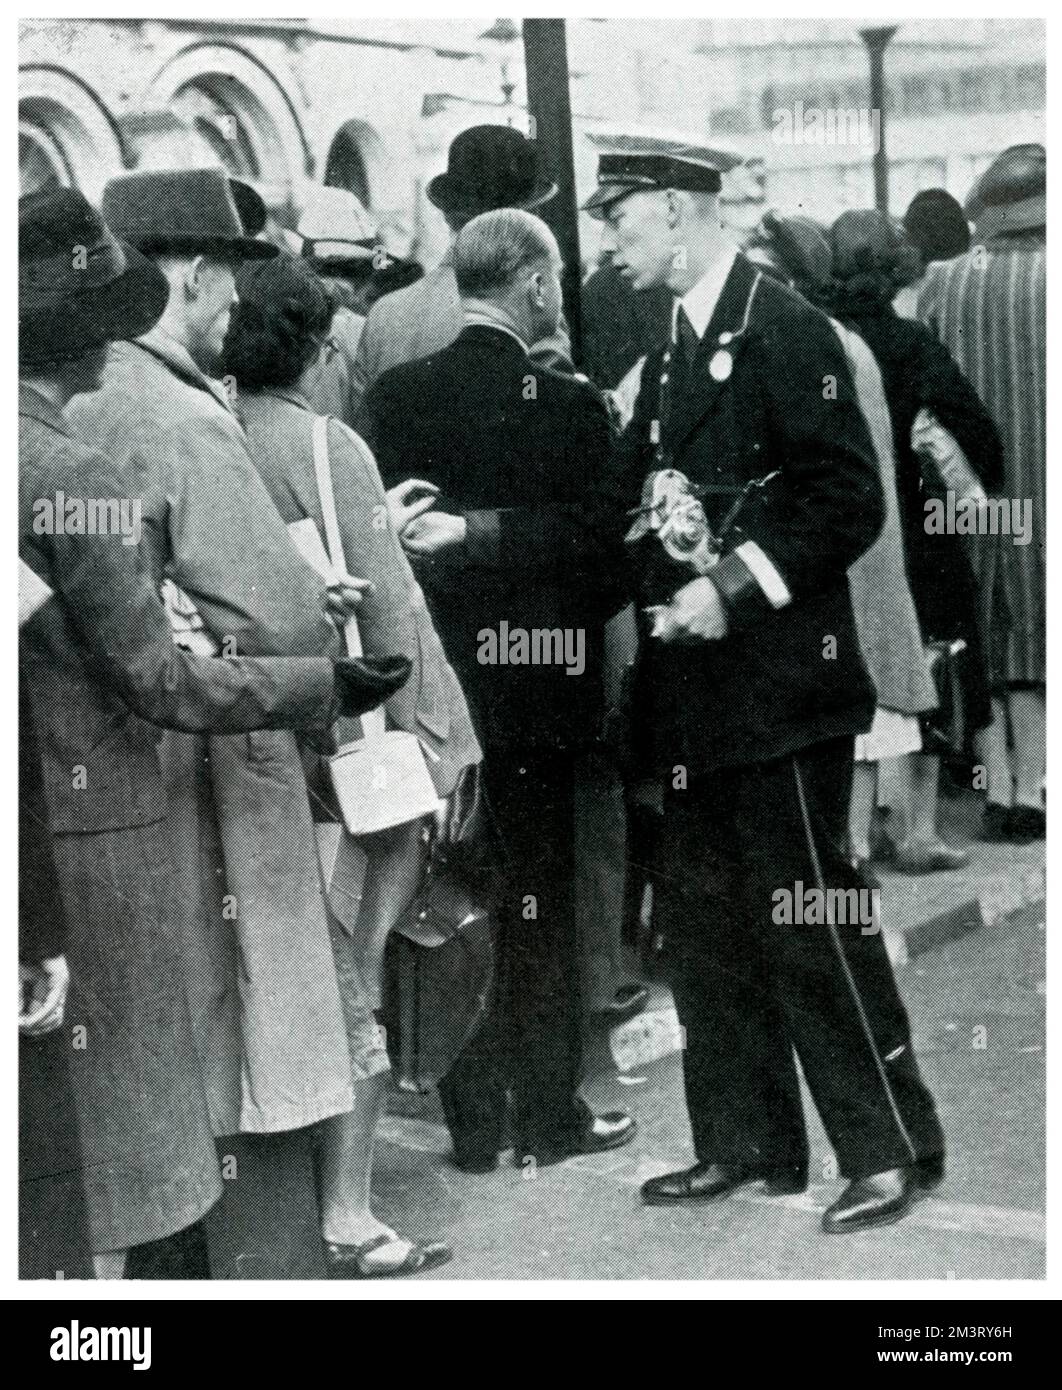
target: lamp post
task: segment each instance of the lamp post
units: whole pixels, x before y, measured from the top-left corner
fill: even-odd
[[[869,61],[870,99],[871,113],[878,112],[878,141],[873,157],[873,168],[876,208],[882,212],[888,214],[888,164],[886,148],[886,96],[884,76],[884,52],[899,26],[894,25],[862,29],[860,35],[867,49]]]
[[[566,24],[564,19],[526,18],[523,23],[528,109],[531,120],[531,133],[537,144],[540,171],[558,186],[558,195],[535,210],[546,221],[556,236],[565,266],[563,279],[564,301],[574,362],[580,363],[581,341],[580,283],[581,275],[569,72],[566,41]]]

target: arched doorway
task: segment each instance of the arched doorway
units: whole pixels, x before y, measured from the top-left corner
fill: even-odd
[[[339,130],[333,140],[328,153],[324,177],[324,184],[345,189],[352,193],[368,208],[371,203],[368,176],[364,157],[353,123]]]
[[[94,93],[76,77],[60,69],[44,66],[21,69],[19,96],[19,144],[20,194],[60,186],[76,186],[92,201],[98,201],[105,183],[123,168],[122,146],[114,121]]]
[[[144,104],[169,109],[189,126],[228,172],[254,183],[270,208],[284,217],[308,171],[308,156],[302,129],[291,101],[273,74],[243,51],[225,44],[196,44],[176,56],[152,81]],[[144,162],[150,160],[150,151],[145,151]]]
[[[353,118],[342,123],[324,146],[320,162],[324,169],[324,183],[349,190],[374,214],[383,243],[397,256],[409,255],[414,230],[411,215],[412,199],[408,176],[408,163],[387,146],[377,129],[361,119]]]

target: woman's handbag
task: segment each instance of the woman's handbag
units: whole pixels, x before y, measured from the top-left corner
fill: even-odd
[[[462,867],[463,843],[459,835],[455,846],[446,849],[434,839],[421,890],[389,935],[384,961],[382,1018],[395,1077],[400,1088],[421,1093],[444,1078],[482,1021],[488,1006],[494,975],[493,937],[490,912],[468,891],[468,875]]]
[[[387,730],[384,710],[379,708],[361,716],[362,738],[343,746],[327,760],[340,816],[351,836],[361,836],[411,822],[436,811],[439,801],[419,740],[414,734],[401,730]],[[327,440],[328,417],[316,416],[313,427],[313,448],[315,472],[325,529],[328,558],[334,571],[347,572],[336,511]],[[344,628],[349,656],[363,655],[357,620],[351,615]]]

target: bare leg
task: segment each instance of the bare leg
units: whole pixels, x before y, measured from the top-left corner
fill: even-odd
[[[318,1162],[322,1234],[325,1242],[358,1247],[382,1235],[389,1241],[363,1258],[367,1266],[381,1270],[402,1265],[412,1246],[371,1213],[371,1171],[375,1133],[382,1109],[386,1085],[386,1074],[359,1081],[355,1086],[355,1103],[352,1111],[326,1119],[320,1126],[321,1141]]]
[[[356,931],[358,958],[368,996],[369,1008],[380,1008],[383,958],[388,935],[419,889],[423,875],[427,850],[422,834],[424,822],[420,820],[365,838],[363,844],[368,860]]]
[[[1014,791],[1011,764],[1007,743],[1008,720],[1006,707],[1000,699],[992,698],[993,722],[989,727],[979,730],[975,736],[978,757],[984,766],[987,775],[986,798],[987,802],[1009,808],[1013,804]]]
[[[900,828],[895,859],[896,866],[906,872],[925,872],[962,867],[967,861],[966,853],[944,844],[937,831],[938,792],[940,761],[937,755],[917,752],[899,760],[900,780],[900,795],[895,807],[899,816]]]
[[[1045,699],[1043,691],[1020,689],[1007,692],[1014,741],[1015,804],[1040,810],[1043,806],[1042,784],[1045,768],[1046,726],[1045,713]]]
[[[849,815],[849,846],[851,855],[857,860],[864,861],[870,858],[869,835],[875,807],[877,787],[877,763],[857,760],[853,765],[853,773]]]
[[[911,839],[921,846],[938,842],[937,825],[938,794],[940,758],[932,754],[919,753],[909,756],[909,788],[911,799],[910,817]]]
[[[122,1280],[125,1273],[127,1254],[127,1250],[121,1249],[93,1254],[92,1259],[94,1272],[96,1280]]]

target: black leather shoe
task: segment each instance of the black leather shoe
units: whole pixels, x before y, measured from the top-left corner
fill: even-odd
[[[780,1169],[765,1170],[754,1166],[711,1163],[698,1163],[689,1168],[648,1180],[641,1188],[642,1201],[647,1205],[659,1205],[720,1200],[744,1185],[763,1180],[772,1195],[804,1191],[807,1179],[798,1170]]]
[[[532,1158],[538,1167],[548,1166],[575,1156],[611,1150],[630,1142],[637,1130],[636,1120],[625,1111],[617,1110],[593,1116],[581,1132],[570,1138],[515,1146],[516,1163],[519,1167],[526,1158]]]
[[[925,1191],[932,1190],[941,1184],[945,1175],[945,1157],[943,1153],[939,1153],[920,1159],[917,1165],[917,1174],[919,1185]]]
[[[842,1234],[895,1223],[905,1217],[918,1199],[927,1190],[920,1176],[920,1164],[910,1167],[894,1168],[850,1182],[845,1191],[825,1212],[822,1219],[822,1230],[828,1234]]]

